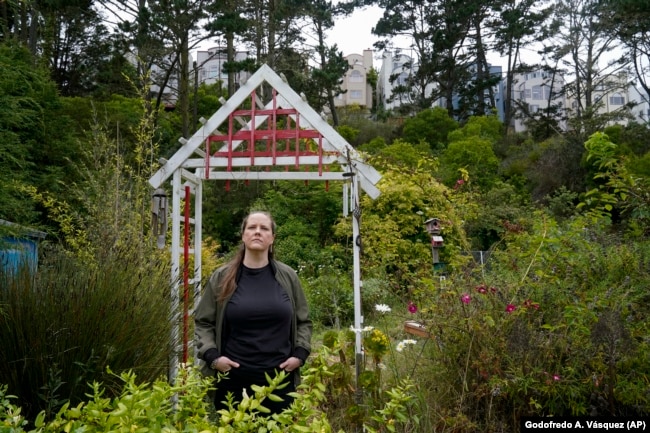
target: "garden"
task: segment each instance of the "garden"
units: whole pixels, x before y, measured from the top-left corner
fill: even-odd
[[[237,240],[237,226],[248,209],[268,209],[278,223],[276,256],[297,270],[306,291],[315,328],[312,353],[302,371],[302,384],[289,411],[268,417],[263,406],[283,380],[279,375],[237,404],[217,414],[207,397],[213,384],[199,375],[191,358],[185,365],[172,353],[171,330],[180,326],[179,311],[171,311],[169,251],[158,249],[152,234],[150,176],[157,168],[161,124],[146,115],[146,97],[138,108],[133,100],[112,102],[135,112],[128,132],[133,142],[128,148],[98,121],[77,140],[82,142],[66,170],[43,172],[39,187],[16,177],[10,182],[14,207],[46,216],[49,236],[39,247],[38,271],[28,266],[0,269],[0,432],[178,431],[257,432],[519,432],[521,419],[531,416],[650,417],[650,241],[650,201],[646,152],[647,127],[609,127],[580,138],[554,137],[540,143],[524,137],[505,137],[496,116],[474,116],[461,126],[446,118],[447,134],[435,153],[422,139],[378,136],[357,147],[382,174],[379,198],[361,197],[362,328],[353,328],[351,217],[341,216],[341,185],[235,182],[227,192],[222,183],[206,186],[204,209],[203,278],[227,260]],[[424,221],[439,218],[443,240],[436,264]],[[359,131],[371,136],[376,126],[358,117],[340,131],[352,143]],[[173,384],[166,379],[171,363],[178,363],[179,376]],[[358,360],[353,345],[360,334],[365,355]],[[565,172],[553,169],[571,156],[574,166]],[[52,104],[71,111],[77,101],[67,100]],[[72,173],[45,189],[46,180]]]
[[[152,247],[147,236],[141,236],[142,220],[135,210],[143,207],[135,194],[118,215],[112,206],[99,209],[82,232],[75,229],[66,249],[47,248],[36,276],[28,271],[3,273],[2,324],[2,425],[8,431],[314,431],[422,432],[516,431],[523,416],[648,416],[649,406],[648,273],[650,269],[650,245],[638,232],[644,219],[637,219],[621,232],[604,216],[609,202],[562,220],[543,208],[509,221],[486,263],[477,263],[469,253],[467,233],[463,229],[474,211],[480,216],[470,178],[457,189],[443,187],[426,169],[403,170],[399,165],[385,165],[381,197],[364,202],[364,240],[363,329],[352,329],[351,282],[346,276],[345,242],[318,249],[301,242],[290,209],[272,208],[280,196],[296,187],[288,184],[267,193],[267,206],[281,222],[278,254],[289,262],[310,253],[318,256],[318,269],[298,265],[316,325],[313,352],[303,372],[303,384],[292,410],[272,419],[264,417],[263,405],[279,382],[277,377],[228,413],[214,414],[206,395],[210,385],[188,364],[174,385],[165,380],[169,359],[169,268],[165,255]],[[435,212],[443,223],[445,270],[435,269],[417,208]],[[322,187],[314,186],[293,197],[311,205],[314,215],[332,204]],[[599,135],[591,154],[609,170],[616,169]],[[94,187],[108,194],[118,172],[103,173]],[[359,370],[355,364],[354,339],[361,332],[365,356]],[[333,234],[343,239],[349,220],[336,219]],[[598,173],[623,189],[621,172]],[[220,263],[214,251],[204,251],[209,267]],[[408,331],[414,322],[419,332]]]

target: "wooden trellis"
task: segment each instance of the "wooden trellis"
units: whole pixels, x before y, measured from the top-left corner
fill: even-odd
[[[264,64],[206,121],[189,139],[181,138],[182,147],[148,180],[157,192],[167,180],[171,178],[171,202],[172,319],[174,324],[171,337],[174,348],[170,362],[169,380],[175,382],[179,362],[187,362],[188,353],[187,321],[191,312],[189,291],[193,291],[192,299],[198,301],[201,292],[202,270],[201,260],[202,202],[202,185],[205,180],[224,180],[227,188],[231,181],[266,180],[343,181],[343,214],[352,213],[354,284],[354,329],[361,330],[363,322],[361,314],[360,219],[359,195],[362,189],[373,199],[380,195],[376,185],[381,176],[373,167],[363,162],[358,153],[273,70]],[[357,366],[361,365],[362,354],[360,330],[356,337]],[[192,254],[194,266],[191,278],[188,268]],[[183,295],[183,309],[180,308],[181,291]],[[338,170],[329,169],[332,165],[338,165]],[[182,343],[178,335],[183,328]],[[190,217],[190,206],[194,216]]]

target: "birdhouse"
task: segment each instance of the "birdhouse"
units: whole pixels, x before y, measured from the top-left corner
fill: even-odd
[[[431,218],[424,222],[425,227],[428,233],[433,236],[434,235],[439,235],[441,231],[442,228],[440,224],[440,220],[437,218]]]
[[[439,248],[444,246],[444,241],[442,236],[433,235],[431,244],[433,248]]]
[[[165,247],[165,237],[167,230],[167,219],[168,203],[166,191],[161,188],[157,188],[152,195],[152,231],[157,243],[157,247],[161,249]]]

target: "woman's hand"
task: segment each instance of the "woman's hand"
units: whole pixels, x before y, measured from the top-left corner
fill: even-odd
[[[232,368],[239,368],[240,364],[232,360],[225,356],[221,356],[215,360],[211,366],[215,370],[222,372],[228,372]]]
[[[302,362],[299,358],[295,357],[289,357],[287,360],[282,363],[279,367],[284,370],[288,372],[295,370],[301,366]]]

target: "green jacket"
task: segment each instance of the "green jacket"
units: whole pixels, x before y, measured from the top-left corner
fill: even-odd
[[[202,374],[212,376],[216,373],[203,360],[203,356],[208,349],[215,348],[221,353],[222,336],[225,314],[225,308],[230,298],[226,299],[222,302],[216,302],[220,292],[221,278],[227,266],[223,266],[215,271],[211,276],[205,288],[202,296],[194,312],[195,330],[195,341],[198,352],[197,356],[200,361]],[[312,323],[309,317],[309,311],[307,301],[299,279],[295,271],[290,267],[282,262],[272,261],[271,265],[276,279],[287,292],[291,300],[294,314],[291,333],[292,353],[298,346],[310,353],[311,346]],[[296,381],[300,378],[299,372],[296,373]]]

